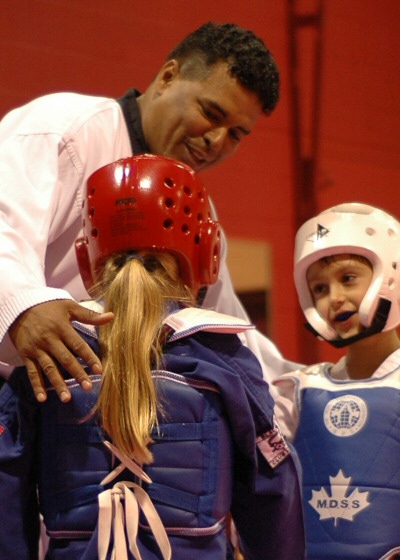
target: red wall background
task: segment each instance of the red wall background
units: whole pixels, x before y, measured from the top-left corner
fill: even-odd
[[[203,174],[203,180],[211,192],[228,236],[266,241],[272,245],[273,282],[271,298],[271,334],[282,353],[291,359],[303,361],[302,325],[292,281],[292,255],[296,213],[299,203],[294,194],[296,175],[291,161],[292,133],[290,116],[288,0],[227,0],[223,2],[182,0],[2,0],[0,16],[0,115],[36,96],[51,92],[68,90],[91,94],[118,96],[130,87],[145,88],[171,48],[186,34],[206,21],[231,21],[251,29],[264,39],[280,66],[282,79],[282,97],[277,109],[271,117],[262,120],[234,158]],[[322,0],[323,15],[321,93],[319,121],[316,204],[318,211],[338,202],[357,200],[377,205],[400,216],[400,140],[400,61],[399,43],[400,1],[392,0]],[[298,53],[300,60],[298,87],[302,111],[302,139],[306,145],[309,138],[308,122],[311,118],[313,39],[303,39]],[[315,349],[315,359],[336,359],[338,354],[322,343],[315,343],[310,334],[309,342]],[[298,13],[306,14],[316,9],[317,0],[293,0],[292,4]]]

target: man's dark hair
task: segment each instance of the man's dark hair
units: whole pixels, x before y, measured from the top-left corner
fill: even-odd
[[[204,70],[218,62],[227,62],[230,74],[238,79],[243,86],[250,91],[256,93],[261,103],[262,109],[265,114],[270,114],[275,107],[279,98],[279,71],[272,55],[262,40],[251,31],[231,23],[225,23],[219,24],[210,22],[203,25],[185,38],[171,51],[166,60],[175,59],[182,63],[183,75],[190,79],[195,79],[204,74]]]

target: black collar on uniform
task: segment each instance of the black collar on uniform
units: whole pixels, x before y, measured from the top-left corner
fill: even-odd
[[[137,99],[141,94],[137,89],[133,88],[125,93],[123,97],[117,99],[122,109],[128,130],[131,144],[132,152],[134,155],[144,153],[151,153],[144,137],[141,121],[141,117],[138,106]],[[205,286],[198,291],[197,303],[200,307],[202,305],[207,293],[207,287]]]
[[[117,101],[121,106],[128,130],[133,154],[150,153],[150,149],[145,141],[137,99],[141,94],[137,89],[133,88],[125,93],[121,98],[117,99]]]

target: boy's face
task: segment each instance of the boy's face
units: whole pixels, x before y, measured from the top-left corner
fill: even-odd
[[[366,260],[360,260],[348,254],[344,254],[326,259],[321,259],[309,267],[307,271],[307,280],[317,312],[337,333],[340,338],[348,338],[359,333],[364,328],[360,323],[358,313],[359,307],[371,283],[373,273],[371,264]]]

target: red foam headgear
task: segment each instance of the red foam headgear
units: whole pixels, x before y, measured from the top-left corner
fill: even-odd
[[[90,289],[97,278],[105,259],[114,252],[144,250],[154,252],[164,251],[174,254],[178,261],[183,281],[196,292],[201,286],[215,283],[218,276],[220,257],[220,225],[211,218],[211,206],[205,189],[192,169],[184,164],[166,157],[147,154],[120,159],[97,170],[88,178],[86,197],[83,203],[83,236],[76,241],[76,251],[79,269],[86,289]]]

